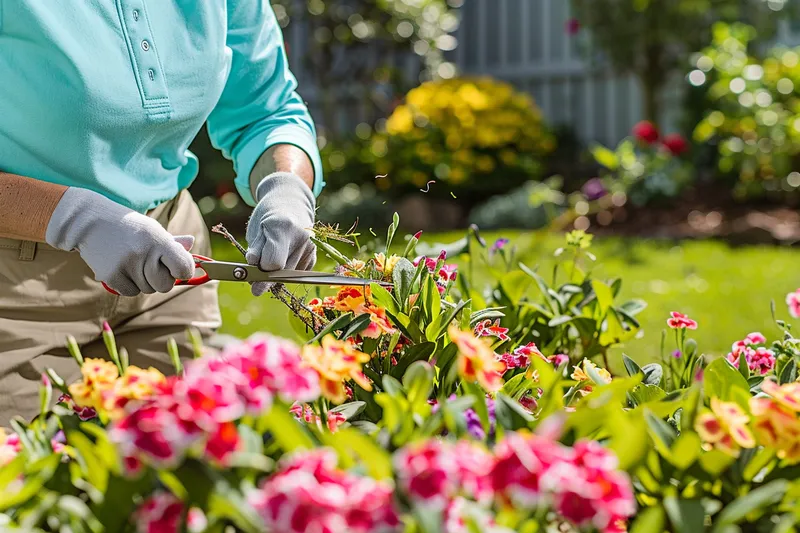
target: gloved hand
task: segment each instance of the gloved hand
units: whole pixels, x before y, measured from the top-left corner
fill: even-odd
[[[85,189],[70,187],[66,191],[54,211],[48,225],[45,238],[47,243],[56,248],[67,251],[77,250],[94,273],[97,281],[102,281],[120,294],[126,296],[135,296],[141,293],[169,292],[174,286],[176,279],[188,279],[194,274],[194,260],[188,251],[195,241],[192,236],[173,237],[155,220],[116,203],[95,192]]]
[[[315,199],[311,190],[301,178],[293,174],[284,172],[276,172],[263,179],[256,189],[256,199],[258,203],[248,223],[246,237],[248,248],[246,259],[248,263],[267,271],[287,269],[311,269],[316,261],[316,248],[310,238],[315,218]],[[268,290],[271,284],[264,282],[252,283],[252,294],[259,296]]]

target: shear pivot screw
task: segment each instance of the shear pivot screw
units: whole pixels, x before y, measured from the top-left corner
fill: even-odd
[[[242,280],[246,279],[247,275],[247,271],[240,267],[238,267],[233,270],[233,274],[234,278],[238,280]]]

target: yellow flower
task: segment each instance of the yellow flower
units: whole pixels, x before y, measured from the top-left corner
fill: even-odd
[[[584,358],[580,366],[575,366],[571,378],[576,381],[581,382],[588,382],[597,385],[602,385],[610,383],[612,380],[612,376],[606,369],[599,367],[588,359]],[[597,383],[589,376],[589,369],[593,370],[598,375],[603,379],[603,383]],[[590,386],[584,386],[579,392],[585,396],[592,392],[593,388]]]
[[[402,105],[396,108],[391,116],[387,121],[386,126],[386,131],[391,135],[400,135],[408,133],[414,128],[414,117],[410,108]]]
[[[371,384],[362,371],[362,365],[370,360],[370,356],[355,349],[347,342],[338,340],[331,336],[326,336],[322,341],[322,346],[307,345],[303,347],[302,356],[304,361],[307,366],[314,369],[320,375],[320,384],[323,396],[337,404],[343,403],[347,398],[344,384],[344,380],[352,380],[365,390],[371,390]]]
[[[383,273],[385,277],[390,277],[396,265],[400,260],[402,258],[394,254],[392,254],[388,259],[388,261],[383,253],[376,253],[375,258],[376,268]]]
[[[448,331],[450,338],[458,348],[458,367],[459,375],[467,382],[478,382],[487,392],[497,392],[503,385],[503,374],[506,368],[503,362],[499,360],[486,339],[478,338],[470,331],[462,331],[455,326],[450,326]]]

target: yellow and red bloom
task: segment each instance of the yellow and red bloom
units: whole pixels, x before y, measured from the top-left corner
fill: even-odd
[[[753,448],[756,444],[753,434],[748,425],[750,420],[749,416],[738,404],[731,402],[724,402],[716,398],[712,398],[710,403],[711,409],[698,414],[695,424],[695,429],[708,448],[714,447],[734,457],[738,457],[740,448]]]
[[[158,387],[166,384],[166,377],[159,371],[152,367],[146,370],[135,366],[129,366],[124,374],[115,381],[112,387],[101,391],[102,407],[111,419],[119,418],[127,404],[132,401],[144,401],[156,394]]]
[[[390,322],[385,309],[372,305],[366,307],[366,312],[370,317],[370,325],[361,334],[363,337],[376,339],[385,334],[392,335],[397,331]]]
[[[492,336],[496,337],[502,341],[507,341],[511,338],[508,335],[509,328],[500,327],[500,320],[498,319],[493,323],[487,319],[477,324],[474,329],[475,336],[480,337],[488,337]]]
[[[451,326],[448,331],[451,339],[458,348],[458,368],[460,376],[467,382],[478,382],[487,392],[496,392],[503,386],[502,374],[506,371],[506,366],[498,357],[485,339],[477,338],[472,332],[459,330],[456,326]]]
[[[367,303],[365,295],[366,291],[359,287],[343,287],[334,298],[333,304],[333,308],[338,311],[345,312],[355,312],[359,314],[364,313],[363,309]]]
[[[771,398],[751,398],[750,407],[753,417],[754,432],[760,445],[774,449],[778,457],[792,463],[800,462],[800,420],[795,413]]]
[[[761,385],[761,391],[773,398],[779,403],[795,413],[800,413],[800,382],[789,383],[779,386],[776,382],[769,380],[764,380]]]
[[[344,380],[352,380],[365,390],[371,390],[371,384],[362,371],[362,365],[370,360],[371,356],[357,350],[348,342],[338,340],[331,336],[326,336],[322,341],[322,346],[314,346],[308,345],[303,347],[302,354],[305,365],[315,370],[319,376],[322,395],[331,401],[338,404],[343,403],[347,398]]]
[[[119,376],[118,368],[112,362],[101,359],[94,359],[90,358],[85,360],[81,367],[82,381],[76,383],[69,386],[70,396],[77,406],[82,407],[90,407],[98,411],[102,409],[103,405],[103,393],[114,387],[116,381]]]

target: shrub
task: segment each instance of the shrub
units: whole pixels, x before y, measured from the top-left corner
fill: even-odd
[[[492,194],[510,190],[537,176],[541,170],[541,159],[555,148],[553,139],[544,126],[540,111],[528,95],[515,91],[510,85],[487,78],[475,79],[466,78],[425,83],[409,92],[404,103],[396,108],[386,123],[385,131],[373,135],[369,151],[374,160],[376,175],[387,175],[386,182],[402,192],[426,187],[428,181],[437,180],[430,188],[430,194],[443,197],[458,196],[459,200],[471,204]]]
[[[755,31],[746,25],[715,25],[713,43],[695,58],[696,69],[689,75],[694,84],[707,84],[711,107],[693,133],[697,142],[715,142],[718,147],[720,171],[727,176],[734,176],[737,181],[735,192],[739,197],[758,196],[777,191],[792,192],[800,185],[800,176],[796,171],[800,149],[800,49],[774,48],[761,59],[753,55]]]
[[[672,134],[662,137],[656,126],[644,120],[635,126],[630,137],[623,140],[614,151],[596,144],[590,149],[597,163],[604,168],[599,179],[592,180],[584,185],[583,191],[589,200],[596,199],[606,194],[622,193],[637,206],[642,206],[654,201],[672,199],[678,196],[694,177],[691,165],[682,157],[692,148],[680,134]]]
[[[532,269],[516,264],[511,243],[500,240],[487,249],[475,228],[435,256],[413,235],[401,255],[390,254],[398,221],[394,219],[382,251],[355,259],[331,245],[348,237],[319,230],[319,248],[337,261],[339,274],[367,276],[377,282],[366,288],[345,287],[332,295],[291,306],[299,325],[310,327],[306,346],[262,335],[213,354],[196,343],[196,358],[183,365],[172,349],[177,377],[130,366],[109,327],[103,332],[110,360],[84,360],[74,342],[67,343],[82,371],[81,381],[69,385],[50,370],[43,377],[41,415],[29,423],[15,418],[11,432],[0,434],[0,522],[4,530],[77,532],[172,531],[318,532],[323,531],[453,533],[472,531],[624,531],[631,519],[630,531],[714,532],[727,530],[788,532],[800,522],[800,486],[795,477],[800,458],[800,342],[780,319],[781,339],[771,344],[758,332],[734,343],[728,356],[710,361],[687,335],[700,325],[678,311],[664,316],[678,350],[643,368],[626,356],[624,376],[616,376],[590,358],[602,359],[603,349],[637,330],[634,317],[641,304],[616,304],[618,284],[591,277],[590,235],[570,233],[559,269],[568,281],[548,284]],[[447,264],[448,251],[488,262],[495,281],[488,291],[473,289],[474,277]],[[800,316],[800,290],[786,297],[791,315]],[[525,279],[534,285],[533,295],[523,299]]]

